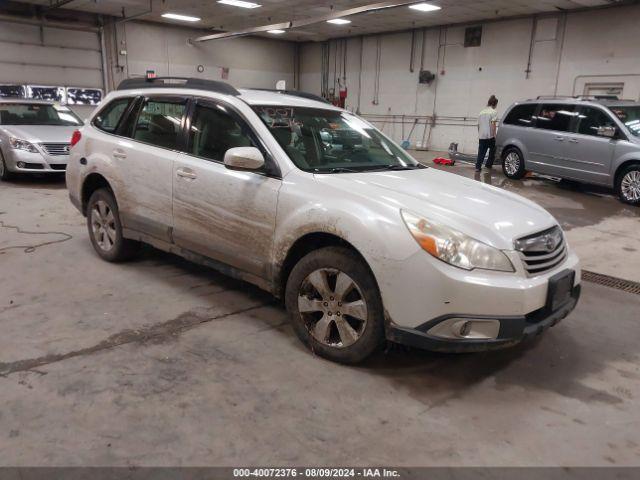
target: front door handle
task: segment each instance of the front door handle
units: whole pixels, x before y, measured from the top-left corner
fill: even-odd
[[[577,139],[574,139],[572,138],[568,140],[570,141],[568,142],[573,143],[577,143],[575,144],[579,143]]]
[[[119,159],[126,159],[127,157],[127,155],[124,151],[120,150],[114,150],[113,153],[113,157]]]
[[[197,176],[193,171],[185,169],[178,169],[176,173],[178,177],[194,180],[198,177]]]
[[[557,141],[562,141],[560,142],[564,141],[564,137],[555,137],[553,138]]]

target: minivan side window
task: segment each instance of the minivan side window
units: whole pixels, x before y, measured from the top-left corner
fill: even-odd
[[[209,105],[196,104],[189,134],[189,153],[195,156],[223,163],[225,154],[230,148],[239,147],[256,146],[252,140],[248,131],[221,107]]]
[[[164,148],[177,150],[181,148],[181,139],[182,125],[186,107],[186,99],[166,98],[151,98],[145,100],[136,122],[132,139],[152,145]]]
[[[511,109],[511,110],[504,119],[503,123],[508,125],[531,126],[534,124],[534,116],[537,104],[534,103],[530,104],[525,104],[517,105]]]
[[[601,127],[615,127],[616,125],[613,119],[604,111],[598,108],[585,106],[586,107],[581,107],[578,117],[577,133],[586,135],[597,136],[598,129]]]
[[[121,121],[124,114],[133,100],[130,96],[125,98],[119,98],[114,100],[104,107],[98,114],[93,121],[93,125],[97,128],[108,133],[115,133]]]
[[[572,121],[575,115],[575,105],[567,104],[542,104],[539,112],[536,118],[536,128],[565,132],[570,131]]]

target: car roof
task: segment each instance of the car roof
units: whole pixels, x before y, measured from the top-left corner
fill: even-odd
[[[548,104],[564,104],[587,105],[591,104],[600,105],[608,107],[617,106],[640,106],[640,102],[632,100],[617,99],[609,98],[585,97],[564,97],[560,96],[548,97],[542,96],[535,99],[529,99],[522,101],[516,102],[516,104],[539,104],[543,103]]]
[[[280,106],[319,108],[329,110],[342,110],[331,104],[318,100],[312,98],[289,94],[285,92],[251,89],[239,89],[240,94],[239,98],[251,105]]]
[[[30,104],[49,105],[53,105],[57,103],[53,101],[41,100],[30,99],[10,98],[0,98],[0,103],[11,104]]]

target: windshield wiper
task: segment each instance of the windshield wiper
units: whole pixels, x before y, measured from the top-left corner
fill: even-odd
[[[361,171],[345,167],[334,167],[332,168],[322,169],[318,168],[314,168],[314,173],[358,173]]]
[[[392,165],[382,165],[376,168],[376,170],[390,170],[394,171],[407,170],[421,169],[428,168],[422,164],[410,165],[390,164]]]

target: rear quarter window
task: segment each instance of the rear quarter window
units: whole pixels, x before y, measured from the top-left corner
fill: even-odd
[[[110,133],[115,133],[126,111],[133,100],[132,96],[124,98],[119,98],[112,101],[103,108],[93,120],[93,125],[100,130]]]
[[[534,116],[537,105],[535,104],[523,104],[514,106],[504,119],[503,123],[509,125],[529,126],[533,126],[534,122]]]

